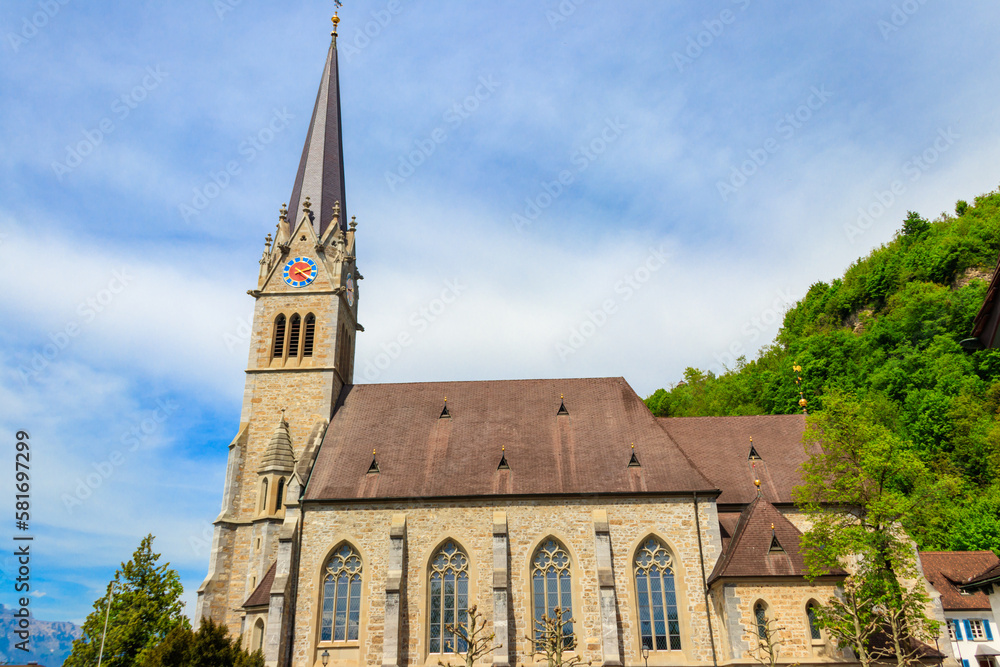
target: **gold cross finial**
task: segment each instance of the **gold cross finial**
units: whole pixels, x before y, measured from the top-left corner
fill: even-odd
[[[336,10],[334,15],[331,19],[333,26],[332,36],[337,37],[337,31],[340,20]],[[343,5],[339,0],[334,0],[336,5],[338,9]]]

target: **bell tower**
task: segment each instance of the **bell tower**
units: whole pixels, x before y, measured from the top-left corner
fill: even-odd
[[[199,590],[196,619],[204,616],[227,625],[233,634],[241,634],[255,608],[248,602],[281,598],[283,579],[270,571],[280,559],[286,537],[297,530],[298,498],[342,388],[353,383],[354,352],[357,333],[364,330],[357,321],[360,273],[356,262],[356,221],[347,222],[337,51],[338,16],[334,16],[332,38],[289,204],[281,207],[276,230],[265,238],[256,287],[248,291],[255,303],[244,396],[239,429],[230,446],[221,513],[216,519],[208,575]],[[275,641],[282,630],[266,626],[263,636]]]

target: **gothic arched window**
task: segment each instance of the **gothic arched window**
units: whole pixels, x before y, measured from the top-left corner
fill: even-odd
[[[754,617],[758,638],[762,641],[767,641],[768,633],[767,607],[763,601],[758,601],[754,607]]]
[[[806,604],[806,611],[811,640],[821,640],[822,636],[820,628],[818,624],[817,613],[818,604],[815,601],[811,600]]]
[[[286,325],[286,316],[282,314],[277,316],[275,321],[273,350],[272,355],[275,358],[280,358],[284,356],[284,348]]]
[[[252,636],[251,651],[262,650],[265,636],[265,625],[263,619],[258,619],[255,623]]]
[[[553,539],[548,539],[537,549],[532,562],[533,617],[535,621],[535,635],[538,640],[541,636],[538,622],[545,616],[551,619],[555,617],[555,609],[559,608],[563,619],[569,621],[572,617],[572,591],[571,560],[561,545]],[[566,645],[571,645],[572,623],[566,622],[563,628]]]
[[[635,556],[634,567],[640,625],[641,645],[651,650],[681,650],[680,628],[674,578],[674,566],[672,555],[660,541],[654,538],[649,538],[642,545]]]
[[[283,506],[285,487],[285,478],[280,478],[278,482],[277,490],[276,495],[276,499],[275,512],[280,512]]]
[[[323,586],[323,596],[320,641],[356,641],[358,637],[361,600],[361,584],[362,562],[359,556],[351,546],[345,544],[337,549],[326,564]]]
[[[305,320],[303,336],[303,348],[302,357],[312,357],[314,344],[316,316],[311,313],[306,316]]]
[[[268,481],[266,477],[260,481],[261,483],[259,505],[259,511],[262,512],[266,511],[268,502],[267,498],[268,492]]]
[[[468,649],[465,641],[448,627],[466,627],[469,589],[468,557],[450,540],[432,558],[430,566],[430,583],[429,587],[430,601],[430,624],[429,653],[466,653]]]
[[[295,358],[299,356],[299,344],[301,324],[301,317],[297,314],[293,314],[289,321],[288,344],[288,358]]]

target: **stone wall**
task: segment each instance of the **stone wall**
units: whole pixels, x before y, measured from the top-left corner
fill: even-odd
[[[508,525],[511,664],[530,663],[530,643],[524,636],[531,633],[530,562],[538,546],[549,536],[563,544],[573,561],[573,611],[580,655],[601,664],[602,619],[599,605],[594,510],[606,510],[610,533],[619,657],[626,664],[641,664],[632,564],[637,547],[651,534],[659,538],[673,552],[682,632],[682,651],[652,652],[649,665],[707,664],[712,661],[693,498],[621,499],[592,498],[551,501],[503,500],[454,503],[419,501],[403,504],[308,505],[304,517],[292,665],[317,666],[323,649],[331,651],[331,665],[382,665],[382,645],[387,626],[385,607],[390,528],[393,515],[406,515],[405,576],[401,586],[400,665],[436,664],[440,656],[428,654],[428,564],[435,551],[447,541],[454,540],[470,557],[470,601],[479,605],[492,625],[493,555],[493,512],[505,511]],[[357,643],[318,644],[321,571],[330,553],[345,540],[358,550],[364,561],[361,631]],[[719,555],[718,524],[713,503],[703,501],[699,508],[706,573],[710,571]]]

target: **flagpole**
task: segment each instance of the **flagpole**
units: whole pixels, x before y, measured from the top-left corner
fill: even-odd
[[[110,607],[113,597],[113,593],[114,585],[117,580],[117,578],[110,583],[109,594],[109,598],[106,611],[106,616],[99,655],[98,667],[100,667],[102,661],[109,616],[110,612]]]

